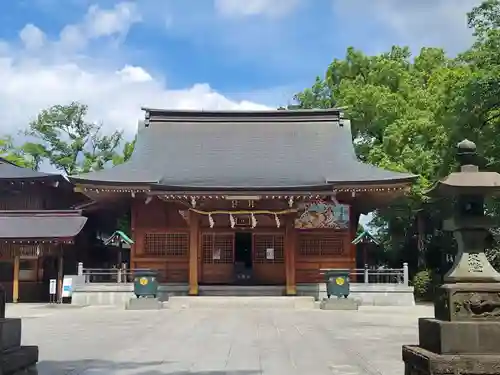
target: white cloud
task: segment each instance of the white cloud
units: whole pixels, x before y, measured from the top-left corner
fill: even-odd
[[[424,46],[443,46],[452,54],[459,52],[468,47],[472,40],[472,32],[467,27],[466,13],[483,1],[479,0],[423,0],[417,1],[383,0],[372,1],[358,0],[333,0],[334,9],[339,17],[346,20],[346,26],[352,30],[356,29],[361,22],[365,24],[375,21],[378,28],[385,29],[391,37],[391,44],[405,44],[415,48],[420,48]],[[362,35],[363,39],[370,35]]]
[[[38,49],[42,47],[45,43],[45,33],[33,24],[28,24],[20,31],[19,36],[25,47],[30,50],[34,49]]]
[[[76,24],[71,24],[64,27],[60,34],[60,42],[63,47],[74,49],[81,49],[85,47],[89,41],[103,37],[112,37],[125,38],[132,26],[142,20],[141,14],[135,3],[127,2],[117,3],[112,9],[103,9],[96,5],[92,5],[88,10],[82,23]]]
[[[43,32],[33,25],[28,25],[19,33],[23,44],[13,43],[5,44],[0,50],[0,133],[16,134],[18,130],[24,129],[40,110],[52,105],[79,101],[89,106],[89,121],[103,122],[105,132],[123,128],[129,137],[136,132],[138,119],[143,118],[140,108],[144,106],[178,109],[263,109],[267,107],[248,101],[233,101],[216,92],[206,83],[199,84],[183,89],[169,90],[161,78],[157,77],[142,66],[106,61],[104,65],[101,60],[79,54],[66,53],[61,40],[47,41]],[[82,23],[66,27],[61,35],[65,42],[82,40],[77,37],[86,34],[87,40],[118,33],[126,33],[131,24],[125,27],[105,10],[99,10],[103,16],[95,16],[95,9],[88,12]],[[126,15],[121,17],[130,20],[127,11],[117,5],[113,11]],[[43,45],[44,49],[33,51],[32,47]],[[94,23],[89,22],[89,17],[95,20],[100,19]],[[82,30],[88,30],[82,35]]]
[[[149,82],[153,80],[152,76],[145,70],[142,67],[127,65],[119,71],[117,73],[122,77],[124,81],[133,82]]]
[[[114,8],[110,10],[104,10],[95,5],[91,6],[88,11],[85,22],[86,30],[89,36],[94,37],[108,36],[117,34],[122,35],[126,35],[133,24],[141,21],[141,17],[139,12],[135,3],[127,2],[116,4]]]
[[[281,17],[287,15],[297,8],[301,0],[215,0],[215,9],[220,15],[233,18],[261,15],[272,17]]]

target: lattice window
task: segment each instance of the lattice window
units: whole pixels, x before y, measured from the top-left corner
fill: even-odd
[[[173,257],[187,257],[189,249],[189,238],[187,233],[149,233],[145,235],[144,244],[144,250],[146,254],[154,256]]]
[[[300,256],[308,257],[313,256],[336,256],[341,255],[344,251],[344,237],[336,235],[308,234],[301,234],[299,238],[299,252]]]
[[[254,263],[284,263],[284,235],[280,234],[256,234],[253,236],[254,258]]]
[[[232,234],[206,233],[202,235],[202,248],[203,264],[230,264],[234,263],[234,235]]]

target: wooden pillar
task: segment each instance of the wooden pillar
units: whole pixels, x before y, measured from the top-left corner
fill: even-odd
[[[137,220],[138,202],[134,197],[131,202],[130,206],[131,214],[130,212],[131,220],[130,224],[131,228],[131,238],[133,239],[133,243],[131,244],[130,253],[129,266],[128,264],[129,269],[133,269],[137,267],[135,261],[136,255],[139,251],[138,250],[143,248],[143,240],[140,236],[142,233],[139,234],[137,227]]]
[[[191,211],[189,213],[189,226],[190,230],[189,245],[189,295],[198,295],[198,263],[199,241],[199,217],[195,212]]]
[[[356,236],[360,217],[360,213],[356,209],[355,205],[351,203],[350,208],[350,216],[349,220],[350,232],[349,238],[351,254],[351,268],[356,268],[357,259],[357,253],[356,249],[357,249],[356,245],[351,242],[356,238]]]
[[[296,287],[296,280],[295,276],[296,266],[295,262],[297,241],[296,230],[294,225],[295,217],[294,215],[286,215],[285,240],[285,261],[286,283],[286,295],[292,296],[297,294]]]
[[[59,249],[58,256],[58,262],[57,283],[57,291],[58,301],[62,302],[63,282],[63,249],[61,244]]]
[[[13,303],[17,303],[19,299],[19,284],[20,264],[20,257],[19,255],[15,255],[14,259],[13,272]]]

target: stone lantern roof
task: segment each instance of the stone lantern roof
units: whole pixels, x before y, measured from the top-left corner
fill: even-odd
[[[491,196],[500,195],[500,174],[496,172],[480,171],[477,162],[478,158],[477,156],[475,143],[467,139],[465,139],[457,145],[457,158],[460,164],[460,171],[452,173],[437,183],[430,193],[444,196],[462,194],[481,194]]]

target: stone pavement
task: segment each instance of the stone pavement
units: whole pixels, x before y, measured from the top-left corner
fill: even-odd
[[[404,373],[401,357],[401,344],[417,343],[417,318],[423,316],[431,316],[433,312],[430,307],[400,308],[362,308],[358,311],[284,310],[207,310],[201,309],[146,311],[128,311],[106,307],[66,308],[50,308],[34,305],[11,305],[7,308],[8,316],[23,316],[23,343],[40,345],[39,375],[114,375],[185,375],[189,374],[206,375],[293,375],[344,375],[367,374],[400,375]]]

